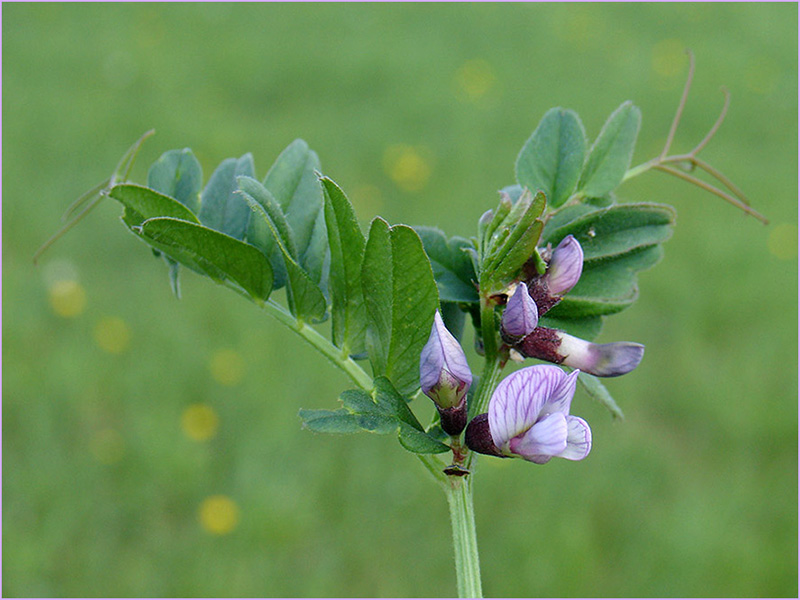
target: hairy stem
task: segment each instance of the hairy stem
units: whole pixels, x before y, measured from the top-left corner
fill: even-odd
[[[463,598],[482,598],[482,589],[473,504],[472,485],[472,474],[465,477],[453,477],[446,491],[452,526],[456,568],[458,597]]]

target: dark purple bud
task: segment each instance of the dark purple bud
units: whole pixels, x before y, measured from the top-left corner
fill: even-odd
[[[603,344],[595,344],[554,329],[539,327],[514,347],[525,356],[568,366],[599,377],[611,377],[623,375],[637,367],[643,357],[644,345],[631,342],[618,342]]]
[[[444,408],[437,406],[440,417],[440,424],[442,428],[448,435],[455,436],[460,435],[467,423],[467,418],[468,414],[466,397],[461,400],[459,405],[449,408]]]
[[[501,457],[505,457],[499,449],[495,446],[489,427],[488,418],[488,414],[482,414],[475,417],[469,424],[466,429],[465,436],[465,442],[468,448],[479,453]]]

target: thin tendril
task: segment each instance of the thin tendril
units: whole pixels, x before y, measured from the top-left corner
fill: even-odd
[[[653,168],[663,171],[693,184],[725,200],[749,214],[765,224],[769,223],[768,219],[741,201],[711,185],[689,174],[683,172],[673,167],[661,164],[656,164]]]
[[[711,141],[725,119],[730,102],[730,95],[727,89],[722,88],[725,98],[722,109],[716,121],[703,139],[689,153],[668,156],[669,151],[682,116],[694,76],[695,62],[693,53],[687,49],[690,63],[689,71],[680,101],[663,149],[659,156],[627,171],[622,181],[626,181],[651,169],[658,169],[695,185],[727,201],[765,224],[769,223],[768,219],[753,209],[744,194],[731,180],[718,170],[696,156]],[[728,193],[688,173],[696,167],[700,168],[732,193]],[[679,170],[684,167],[686,171]]]
[[[725,118],[730,101],[730,94],[726,88],[721,89],[725,96],[725,101],[721,112],[716,122],[706,136],[689,154],[693,156],[697,155],[713,137]]]
[[[689,71],[680,102],[674,118],[664,147],[659,157],[659,161],[663,161],[667,155],[673,140],[685,106],[687,101],[688,95],[693,79],[695,64],[693,52],[687,49],[686,52],[688,54],[690,61]]]
[[[35,253],[33,257],[34,266],[38,264],[38,260],[42,253],[44,252],[88,214],[105,196],[105,189],[95,195],[93,199],[75,216],[68,222],[64,225],[43,244]]]
[[[142,135],[123,155],[117,165],[111,177],[98,184],[83,194],[69,206],[62,217],[62,221],[67,222],[43,244],[38,248],[33,257],[33,264],[37,264],[40,257],[44,252],[88,214],[102,199],[108,195],[108,191],[117,183],[121,181],[126,181],[134,163],[136,157],[144,141],[156,132],[153,128]],[[79,213],[75,214],[82,206]]]

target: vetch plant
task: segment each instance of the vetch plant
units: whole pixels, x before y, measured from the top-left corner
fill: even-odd
[[[459,596],[478,597],[482,594],[472,497],[477,454],[520,458],[541,465],[556,457],[580,461],[592,450],[591,426],[570,412],[577,383],[618,418],[623,415],[600,378],[620,376],[634,370],[643,358],[644,346],[635,342],[594,343],[605,319],[631,306],[638,297],[637,273],[656,265],[675,224],[675,210],[661,203],[619,203],[616,191],[623,182],[652,170],[664,171],[723,198],[765,223],[726,176],[698,157],[722,122],[729,103],[705,138],[689,153],[673,155],[669,151],[691,85],[694,62],[662,153],[631,169],[630,164],[641,120],[639,108],[626,101],[611,114],[591,146],[576,112],[558,107],[547,112],[516,158],[516,182],[501,190],[499,203],[478,217],[476,236],[450,236],[436,228],[391,224],[376,216],[365,233],[343,189],[323,171],[318,155],[301,139],[289,144],[263,178],[257,176],[251,154],[222,161],[204,185],[201,165],[189,149],[169,150],[150,166],[145,185],[127,181],[132,163],[148,132],[125,154],[110,177],[87,192],[66,211],[67,224],[38,251],[37,256],[106,196],[122,204],[122,224],[164,262],[173,292],[180,297],[180,270],[189,269],[237,292],[291,329],[349,377],[353,387],[340,393],[339,406],[299,410],[302,423],[311,432],[345,434],[364,432],[393,435],[417,458],[445,493],[450,510]],[[434,402],[438,413],[432,423],[422,424],[412,409],[425,394]],[[482,364],[473,374],[462,346],[469,329]],[[534,358],[549,364],[527,365],[501,379],[509,359],[525,363]],[[720,188],[692,174],[698,169],[717,181]],[[329,336],[312,326],[330,321]]]

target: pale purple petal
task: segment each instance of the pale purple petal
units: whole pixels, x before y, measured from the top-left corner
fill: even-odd
[[[588,425],[583,419],[573,416],[566,416],[567,428],[567,445],[565,450],[559,454],[560,457],[571,460],[581,460],[587,456],[591,449],[592,443],[592,436],[591,431]]]
[[[553,391],[545,405],[541,409],[540,414],[546,414],[558,412],[568,416],[571,403],[575,392],[579,370],[573,370],[571,373],[567,374],[562,371],[563,378]]]
[[[578,241],[571,235],[567,235],[553,252],[546,275],[548,293],[554,296],[562,296],[572,289],[579,279],[582,273],[583,261],[583,250]]]
[[[529,460],[542,456],[559,456],[567,449],[568,426],[566,416],[561,413],[554,413],[539,421],[524,433],[510,440],[509,448],[511,452]]]
[[[516,338],[524,337],[530,334],[536,327],[538,323],[538,310],[536,304],[530,295],[526,284],[520,283],[508,301],[502,317],[502,327],[507,334]]]
[[[631,342],[618,342],[603,344],[594,344],[562,332],[560,333],[561,343],[558,348],[558,353],[565,357],[561,364],[601,377],[611,377],[625,374],[637,367],[643,357],[644,349],[643,345]]]
[[[463,350],[458,342],[446,328],[438,310],[435,315],[430,336],[420,355],[420,382],[423,392],[446,407],[457,405],[471,384],[472,380],[472,375]]]
[[[507,450],[509,441],[533,426],[539,418],[541,408],[566,376],[560,368],[550,365],[537,365],[516,371],[504,379],[495,390],[489,403],[488,412],[489,427],[495,445],[502,450]]]

